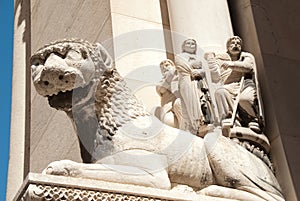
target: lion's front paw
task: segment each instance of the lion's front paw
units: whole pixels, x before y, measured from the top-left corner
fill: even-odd
[[[49,164],[46,169],[43,170],[42,174],[54,175],[69,176],[77,176],[73,174],[76,173],[77,168],[77,163],[69,160],[62,160],[60,161],[56,161]]]

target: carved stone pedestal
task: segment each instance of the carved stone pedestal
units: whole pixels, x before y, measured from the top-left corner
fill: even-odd
[[[62,200],[71,201],[111,201],[177,201],[197,200],[206,201],[225,201],[229,199],[226,199],[209,197],[204,195],[200,195],[193,192],[188,192],[183,190],[179,192],[175,190],[163,190],[146,187],[106,182],[94,180],[75,178],[60,176],[44,175],[42,174],[30,173],[18,193],[14,199],[14,201],[43,201],[47,200],[56,201]]]

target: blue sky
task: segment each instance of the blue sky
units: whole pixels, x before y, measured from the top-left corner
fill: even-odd
[[[6,199],[5,195],[8,163],[9,147],[9,141],[10,119],[11,97],[11,89],[12,67],[12,59],[13,49],[12,51],[13,43],[13,12],[14,14],[13,0],[0,0],[0,23],[1,27],[0,36],[0,58],[1,62],[0,87],[0,114],[1,112],[0,119],[1,124],[0,131],[1,135],[0,146],[0,200],[2,201]]]

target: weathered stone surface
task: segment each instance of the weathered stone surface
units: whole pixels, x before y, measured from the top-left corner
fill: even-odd
[[[275,176],[271,170],[261,159],[245,149],[245,148],[237,144],[228,138],[222,136],[220,131],[220,133],[209,133],[205,136],[204,141],[210,164],[212,168],[217,179],[217,183],[223,186],[240,189],[238,188],[246,186],[253,188],[263,189],[267,192],[281,196],[280,188]]]
[[[55,201],[64,200],[68,201],[75,200],[103,201],[108,200],[112,201],[116,200],[121,201],[125,200],[132,201],[141,201],[139,200],[148,201],[194,201],[198,200],[205,201],[226,201],[232,199],[224,199],[215,197],[211,197],[194,193],[175,190],[171,191],[139,186],[129,185],[85,179],[47,175],[43,175],[34,173],[30,173],[28,176],[19,192],[14,199],[16,201],[34,201],[51,200]]]
[[[271,142],[273,148],[272,155],[275,162],[277,176],[279,175],[280,184],[283,184],[283,190],[289,198],[288,200],[295,198],[292,181],[288,171],[293,170],[293,175],[297,175],[297,151],[296,149],[298,140],[294,134],[297,130],[296,124],[297,118],[293,118],[297,112],[297,98],[288,99],[285,95],[296,89],[293,87],[282,87],[298,81],[290,78],[296,75],[294,66],[297,66],[295,60],[297,53],[291,48],[298,45],[292,38],[297,36],[298,27],[294,25],[292,29],[281,29],[281,24],[289,25],[294,24],[290,22],[295,22],[295,12],[292,12],[297,9],[297,3],[286,2],[284,7],[293,7],[288,14],[281,12],[279,19],[276,6],[282,5],[282,2],[276,1],[269,3],[246,0],[246,1],[241,0],[236,3],[240,5],[239,12],[246,13],[244,10],[254,10],[256,15],[256,23],[258,30],[260,43],[263,44],[264,59],[266,60],[266,69],[270,68],[267,72],[268,82],[271,87],[272,95],[277,99],[270,100],[273,98],[264,99],[267,104],[267,112],[270,114],[268,120],[270,124],[268,126],[273,132],[267,132],[268,136],[272,141]],[[15,19],[20,21],[15,24],[23,30],[24,26],[22,15],[27,15],[26,19],[32,17],[32,24],[27,23],[31,21],[26,20],[26,30],[16,37],[22,38],[24,43],[26,43],[26,51],[21,48],[20,44],[16,43],[19,50],[18,55],[14,55],[16,61],[19,60],[20,53],[29,54],[27,49],[34,49],[44,43],[57,38],[72,37],[74,33],[77,36],[94,41],[99,41],[99,38],[111,37],[111,24],[110,14],[122,19],[127,18],[146,18],[139,25],[144,25],[147,20],[150,22],[149,18],[158,19],[153,22],[160,24],[160,19],[156,17],[160,15],[158,7],[149,7],[146,13],[140,12],[132,12],[131,7],[125,3],[121,6],[115,1],[116,9],[109,9],[109,2],[112,6],[112,1],[101,1],[101,6],[95,6],[95,2],[91,1],[87,1],[83,4],[76,2],[69,6],[69,1],[51,3],[39,1],[32,1],[32,6],[31,12],[39,15],[28,16],[29,10],[23,11],[21,16]],[[13,122],[23,122],[26,124],[15,124],[20,126],[14,126],[12,131],[19,130],[23,131],[17,133],[12,141],[15,144],[21,142],[18,150],[22,150],[17,153],[22,153],[24,149],[22,142],[23,138],[18,136],[26,129],[26,133],[37,133],[31,136],[31,143],[32,147],[30,151],[31,157],[30,170],[39,171],[50,161],[65,158],[72,159],[76,161],[80,161],[78,150],[78,141],[74,138],[71,125],[62,112],[54,112],[46,107],[39,108],[33,107],[32,119],[31,126],[31,132],[29,132],[30,128],[28,124],[30,118],[25,118],[26,120],[15,112],[14,113],[18,121]],[[246,38],[248,46],[256,46],[254,51],[249,51],[255,54],[255,57],[261,53],[256,42],[256,31],[252,24],[252,12],[250,18],[238,18],[234,16],[232,10],[230,10],[232,18],[237,21],[247,19],[240,25],[233,25],[237,34],[242,28],[245,33],[244,36],[252,36]],[[265,154],[260,151],[247,142],[253,140],[251,132],[249,136],[245,136],[246,131],[240,132],[243,129],[235,127],[228,129],[231,137],[236,137],[241,138],[241,133],[243,133],[243,138],[247,141],[239,141],[236,139],[233,140],[244,147],[255,155],[259,157]],[[182,20],[186,26],[185,30],[192,29],[192,33],[196,33],[199,37],[203,38],[203,34],[199,34],[198,27],[204,30],[203,27],[206,23],[201,22],[202,19],[192,17],[196,12],[190,12],[186,17],[190,21]],[[132,29],[133,26],[126,26],[126,22],[132,24],[133,20],[114,20],[114,28],[119,27],[123,30],[128,27]],[[18,76],[18,85],[20,85],[21,92],[19,97],[28,97],[23,89],[25,85],[23,82],[23,77]],[[278,103],[284,102],[284,100],[295,104],[288,104],[283,107],[275,107],[277,112],[273,112],[272,104],[273,100]],[[253,136],[258,137],[254,142],[259,141],[259,144],[264,143],[263,149],[268,152],[269,144],[267,139],[259,138],[262,136]],[[33,89],[32,100],[36,103],[46,105],[47,101],[37,96]],[[21,174],[15,174],[11,171],[15,178],[20,176],[23,172],[27,173],[29,165],[25,164],[25,171],[15,162],[10,166],[19,167]],[[204,40],[210,42],[215,42],[215,34],[225,37],[222,31],[226,29],[220,29],[220,32],[214,31],[211,40]],[[288,158],[290,167],[286,164],[286,157],[282,146],[282,142],[289,145],[284,147],[290,153]],[[98,14],[105,17],[105,23],[92,23],[93,19],[98,21]],[[29,30],[31,30],[33,38],[39,37],[40,39],[31,41],[27,38]],[[22,108],[22,103],[20,112],[26,112],[26,117],[30,116],[29,111]],[[171,4],[173,8],[180,8],[182,10],[186,10],[184,6],[180,7],[173,4],[173,0]],[[208,192],[214,191],[219,188],[212,188],[215,186],[211,186],[206,189]],[[218,2],[219,9],[215,5],[216,11],[227,7],[222,5]],[[231,28],[230,23],[226,24],[221,20],[216,20],[226,26],[226,28]],[[131,84],[141,85],[142,81],[133,80]],[[22,4],[23,9],[26,1],[16,1],[17,5]],[[195,19],[200,22],[196,28],[190,25],[194,24]],[[51,156],[45,157],[45,149],[52,153]],[[83,21],[86,28],[78,32],[81,27]],[[209,19],[205,18],[205,22],[216,19],[210,16]],[[173,20],[178,16],[184,16],[176,12],[172,12],[176,15]],[[109,12],[94,12],[95,10],[99,11],[99,8]],[[276,117],[280,123],[280,132],[277,126],[277,122]],[[278,34],[280,36],[288,34],[290,37],[281,37],[277,38]],[[60,146],[60,142],[67,142],[64,147]],[[131,58],[141,58],[138,53]],[[135,9],[136,9],[144,3],[136,4]],[[57,17],[64,16],[58,23]],[[267,78],[260,71],[262,79]],[[25,65],[17,67],[25,70]],[[289,118],[285,115],[275,115],[289,113]],[[23,161],[22,154],[17,157]],[[119,22],[125,26],[120,26],[115,22]],[[54,139],[51,137],[54,133],[57,134]],[[297,186],[297,179],[293,179],[296,186]],[[86,15],[85,10],[92,11]],[[264,94],[266,94],[268,89],[264,88]],[[207,25],[210,27],[215,27],[220,28],[220,26],[215,26]],[[68,12],[60,12],[68,8]],[[204,14],[207,18],[207,12],[200,12]],[[280,84],[277,80],[285,80]],[[26,108],[31,107],[30,104],[26,104]],[[280,137],[279,134],[281,131],[284,135]],[[245,2],[251,2],[254,4],[245,4]],[[186,6],[194,5],[189,2]],[[199,9],[195,6],[192,6],[193,9]],[[18,13],[18,6],[16,6],[16,12]],[[178,5],[183,5],[180,0]],[[99,30],[96,35],[94,30]],[[225,17],[222,13],[219,17]],[[17,98],[15,102],[21,102]],[[13,186],[16,180],[13,178]],[[281,73],[284,68],[285,74]],[[152,101],[148,98],[151,106]],[[276,45],[272,43],[273,38]],[[275,82],[274,81],[273,77],[277,78]],[[210,10],[207,6],[205,10]],[[154,10],[156,15],[152,15]],[[214,11],[209,13],[214,15]],[[127,12],[130,16],[125,16]],[[52,140],[52,144],[47,142]],[[24,148],[28,151],[28,146]],[[27,160],[30,155],[26,155]],[[228,14],[227,9],[224,13]],[[39,9],[45,7],[48,9]],[[210,33],[206,31],[205,35]],[[278,6],[281,10],[282,6]],[[275,51],[276,55],[272,55]],[[280,57],[284,54],[284,58]],[[38,26],[35,26],[37,21]],[[293,71],[288,70],[293,68]],[[62,133],[65,135],[58,135]],[[75,19],[74,21],[69,19]],[[288,76],[288,80],[285,79]],[[147,97],[147,94],[143,96]],[[16,138],[21,140],[15,140]],[[251,139],[248,138],[250,135]],[[285,68],[280,67],[285,66]],[[25,73],[20,74],[25,75]]]
[[[28,46],[28,50],[26,50],[26,54],[30,55],[39,48],[45,44],[58,38],[83,38],[90,41],[106,41],[113,37],[111,10],[109,0],[87,0],[83,1],[79,0],[68,0],[64,1],[56,0],[52,1],[42,0],[33,0],[29,1],[22,1],[22,7],[28,4],[28,12],[24,11],[30,20],[25,29],[29,32],[29,40],[24,41]],[[38,95],[34,89],[33,83],[27,89],[31,88],[31,94],[27,94],[31,100],[30,105],[30,120],[28,125],[30,137],[30,144],[28,141],[30,148],[30,157],[28,156],[30,172],[41,172],[48,163],[54,160],[58,160],[67,158],[79,162],[81,161],[80,154],[79,143],[77,139],[76,134],[68,118],[60,111],[48,107],[48,101]],[[112,42],[106,46],[112,47]],[[62,142],[65,146],[60,146]],[[113,50],[110,54],[113,55]],[[51,145],[48,143],[51,141]]]
[[[42,48],[31,57],[34,82],[38,92],[42,95],[48,97],[50,106],[66,112],[73,122],[78,134],[81,145],[81,152],[84,162],[95,162],[104,164],[83,164],[70,161],[59,161],[51,163],[43,173],[49,174],[88,178],[148,186],[165,189],[170,189],[170,183],[177,183],[187,185],[197,190],[202,189],[217,183],[222,190],[218,197],[238,199],[251,189],[250,192],[255,196],[266,198],[275,194],[281,198],[280,188],[273,173],[261,160],[241,146],[221,135],[219,129],[208,133],[204,140],[196,135],[165,125],[145,111],[144,107],[140,104],[127,88],[126,84],[115,68],[110,57],[101,44],[92,44],[86,41],[78,40],[65,40],[52,43]],[[237,188],[242,194],[231,193],[231,188]],[[75,76],[66,76],[73,72]],[[69,88],[69,82],[75,84]],[[204,192],[210,194],[209,190]]]

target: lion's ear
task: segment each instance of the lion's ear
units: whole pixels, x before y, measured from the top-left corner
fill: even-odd
[[[98,55],[101,57],[99,58],[103,60],[102,61],[104,65],[103,67],[106,69],[112,69],[114,66],[113,61],[107,50],[99,43],[96,43],[96,47],[97,46],[95,50]]]

